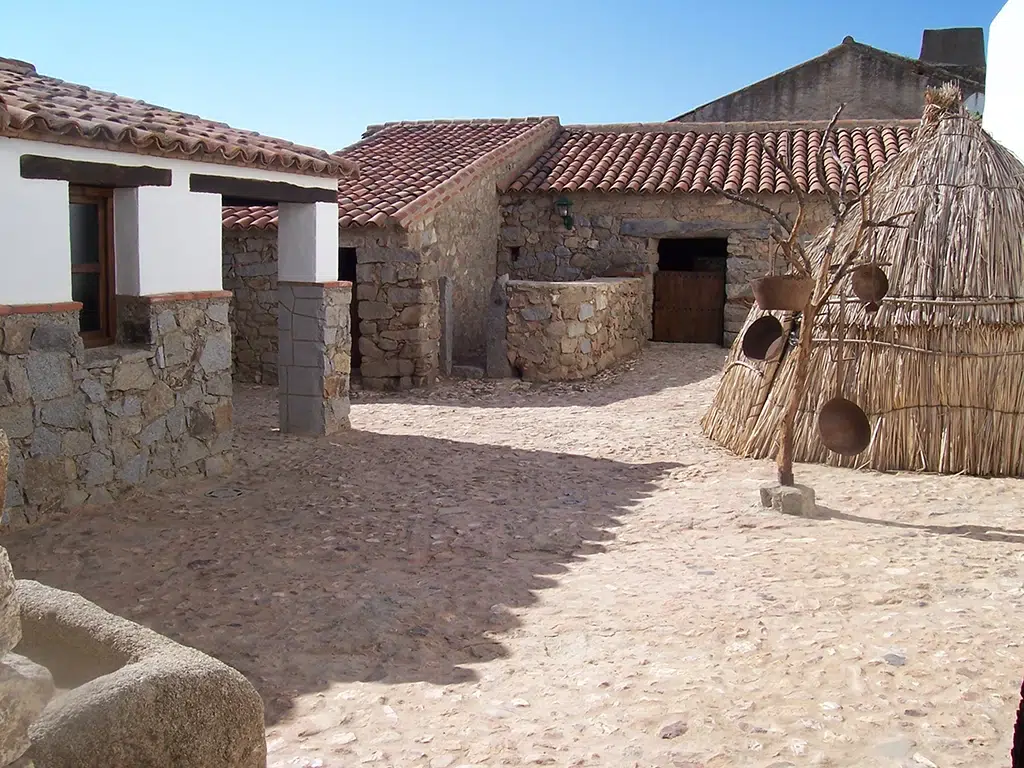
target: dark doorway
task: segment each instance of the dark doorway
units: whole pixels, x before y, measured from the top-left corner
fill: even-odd
[[[353,247],[339,247],[339,280],[352,282],[352,298],[350,306],[351,328],[351,366],[352,372],[356,372],[361,366],[361,354],[359,348],[359,323],[356,281],[357,249]]]
[[[658,270],[654,278],[653,341],[692,343],[712,343],[721,345],[723,341],[727,247],[727,238],[692,238],[688,239],[663,239],[658,244]]]

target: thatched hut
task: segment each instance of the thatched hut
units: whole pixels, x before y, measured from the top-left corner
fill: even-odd
[[[852,251],[864,212],[874,222],[907,212],[901,228],[873,228],[861,247],[860,261],[876,261],[888,275],[889,292],[872,313],[853,296],[848,277],[814,321],[808,383],[795,420],[795,460],[887,470],[914,470],[994,476],[1024,476],[1024,166],[964,110],[957,93],[946,89],[932,94],[912,145],[875,174],[866,196],[839,222],[834,264]],[[709,436],[742,456],[762,458],[775,455],[781,418],[794,378],[794,346],[791,341],[776,362],[756,362],[742,355],[742,332],[731,350],[715,400],[701,423]],[[871,425],[871,443],[864,452],[850,458],[825,449],[817,431],[816,414],[824,403],[840,392],[863,408]],[[811,244],[809,254],[818,266],[825,257],[826,231]],[[744,329],[765,313],[753,308]]]

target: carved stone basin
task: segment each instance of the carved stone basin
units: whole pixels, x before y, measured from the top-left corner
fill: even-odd
[[[213,658],[106,611],[77,594],[47,587],[35,581],[17,580],[16,594],[20,604],[22,638],[16,652],[49,669],[61,694],[51,700],[29,729],[30,747],[26,755],[39,768],[140,768],[144,766],[178,766],[182,768],[264,768],[267,764],[262,701],[255,689],[239,672]]]

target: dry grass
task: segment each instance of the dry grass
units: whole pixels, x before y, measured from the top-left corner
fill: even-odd
[[[796,419],[795,460],[851,466],[1004,476],[1024,474],[1024,166],[1007,150],[993,141],[963,109],[954,91],[933,92],[914,145],[876,173],[866,196],[840,224],[833,263],[841,263],[856,245],[862,209],[875,222],[911,210],[904,227],[872,229],[859,260],[880,263],[888,274],[891,289],[875,314],[865,312],[844,280],[845,302],[834,295],[815,319],[808,388]],[[778,364],[745,360],[737,340],[714,402],[702,423],[708,435],[743,456],[766,457],[776,453],[778,429],[793,378],[795,356],[790,345]],[[821,405],[839,392],[861,405],[873,426],[871,446],[858,457],[844,458],[829,452],[819,441],[814,415]],[[840,319],[845,319],[845,369],[840,383],[837,362]],[[809,248],[815,265],[826,258],[824,234]],[[765,314],[754,308],[746,324]]]

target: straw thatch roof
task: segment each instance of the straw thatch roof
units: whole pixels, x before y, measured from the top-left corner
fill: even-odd
[[[798,410],[795,429],[795,460],[890,470],[921,470],[989,476],[1024,476],[1024,167],[1011,152],[993,140],[946,89],[932,95],[912,145],[876,173],[866,195],[839,223],[834,263],[840,262],[853,248],[864,208],[875,222],[908,211],[904,228],[872,228],[858,259],[880,263],[891,285],[877,312],[869,314],[853,296],[848,278],[815,319],[807,390]],[[714,403],[702,421],[706,434],[741,455],[761,458],[775,455],[780,421],[794,375],[794,334],[780,360],[766,363],[746,359],[741,350],[742,332],[733,346]],[[873,429],[870,447],[856,457],[843,457],[826,450],[819,438],[815,419],[820,406],[840,392],[863,408]],[[809,253],[817,268],[825,257],[826,231],[811,244]],[[843,381],[838,381],[839,337],[843,336]],[[765,313],[753,308],[746,326]]]

